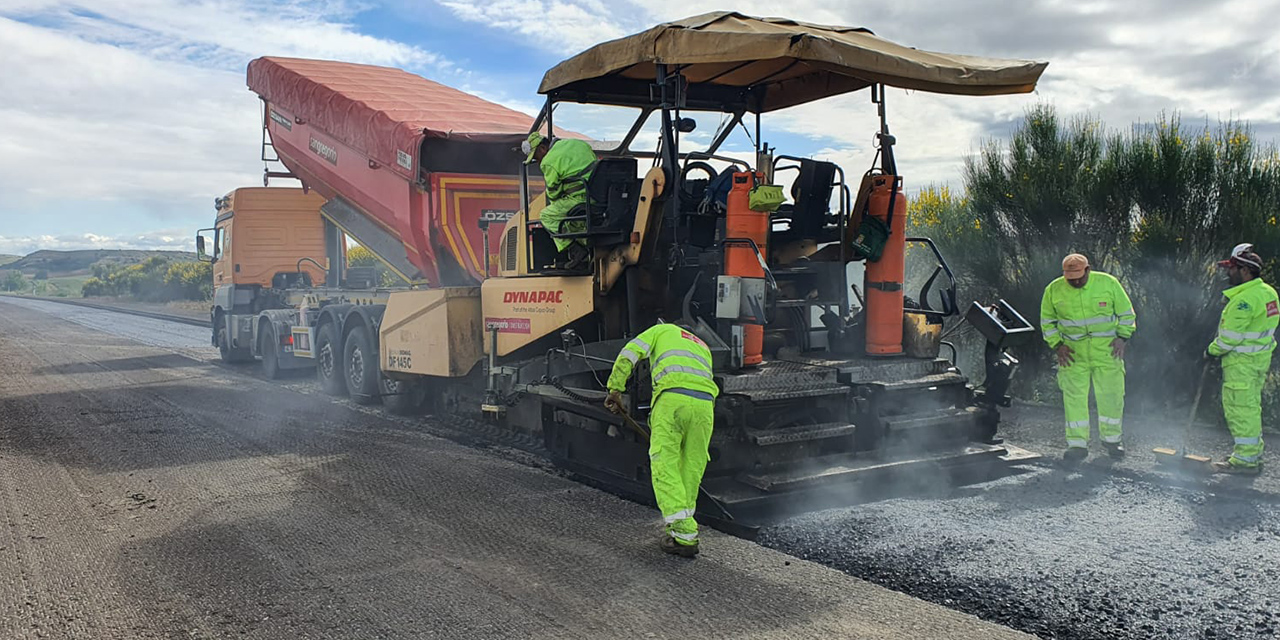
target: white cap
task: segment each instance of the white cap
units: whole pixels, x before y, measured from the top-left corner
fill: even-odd
[[[1232,262],[1252,266],[1258,269],[1262,268],[1261,260],[1254,251],[1253,243],[1240,243],[1234,247],[1229,258],[1218,262],[1218,266],[1223,267],[1230,266]]]

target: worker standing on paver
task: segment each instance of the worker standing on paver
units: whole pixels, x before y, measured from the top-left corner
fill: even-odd
[[[714,407],[718,389],[713,379],[712,358],[706,344],[689,330],[659,320],[658,324],[641,333],[624,346],[614,364],[607,383],[609,393],[604,405],[617,414],[623,410],[621,395],[636,363],[645,358],[650,362],[653,400],[649,418],[650,432],[649,453],[654,494],[665,523],[661,546],[665,552],[691,558],[698,553],[698,526],[694,517],[699,489],[709,456],[709,447],[714,421]]]
[[[1086,457],[1090,434],[1089,391],[1092,384],[1098,410],[1100,438],[1109,455],[1114,458],[1123,457],[1122,423],[1125,397],[1125,346],[1136,330],[1136,315],[1129,297],[1117,279],[1107,273],[1092,271],[1085,256],[1075,253],[1065,256],[1062,264],[1063,276],[1052,281],[1045,289],[1041,307],[1041,327],[1044,340],[1056,353],[1058,368],[1057,380],[1063,395],[1067,448],[1063,459],[1076,462]]]
[[[575,206],[587,202],[586,183],[597,161],[597,156],[586,141],[574,139],[553,140],[533,131],[522,145],[522,151],[526,153],[525,164],[537,162],[543,175],[545,186],[546,205],[539,214],[539,219],[545,228],[551,233],[558,252],[567,258],[564,268],[575,269],[588,259],[585,238],[562,238],[555,234],[568,233],[579,233],[587,230],[583,220],[563,221]]]
[[[1216,264],[1226,270],[1231,287],[1224,291],[1225,302],[1216,338],[1207,348],[1207,357],[1221,358],[1223,378],[1222,403],[1225,417],[1234,440],[1233,453],[1225,459],[1213,462],[1214,472],[1253,475],[1261,473],[1263,445],[1261,434],[1261,393],[1276,345],[1274,334],[1280,321],[1280,301],[1275,290],[1260,278],[1262,262],[1250,243],[1243,243],[1234,247],[1229,258]]]

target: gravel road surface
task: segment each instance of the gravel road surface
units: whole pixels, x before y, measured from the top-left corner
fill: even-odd
[[[702,637],[1015,638],[1022,634],[754,544],[710,532],[702,556],[692,562],[659,554],[654,547],[655,513],[651,510],[573,482],[515,451],[467,446],[433,435],[432,419],[394,420],[318,394],[309,380],[269,383],[244,370],[214,365],[205,330],[91,309],[0,298],[0,638],[497,638]]]

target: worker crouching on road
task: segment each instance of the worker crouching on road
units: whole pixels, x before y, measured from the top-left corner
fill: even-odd
[[[1136,330],[1136,315],[1129,297],[1117,279],[1108,274],[1091,270],[1087,258],[1080,254],[1070,254],[1062,260],[1063,276],[1050,283],[1045,289],[1041,307],[1041,326],[1044,339],[1050,348],[1056,351],[1058,367],[1057,379],[1063,395],[1067,446],[1064,459],[1077,462],[1087,456],[1090,433],[1089,391],[1092,384],[1098,408],[1100,437],[1109,455],[1116,458],[1123,456],[1122,425],[1125,395],[1125,346]]]
[[[713,429],[715,399],[719,392],[713,378],[712,357],[705,343],[690,331],[673,324],[659,322],[626,344],[615,361],[607,386],[609,393],[604,405],[617,414],[623,411],[621,395],[637,362],[648,358],[651,371],[653,402],[649,418],[651,475],[656,501],[665,521],[665,534],[660,542],[663,551],[685,557],[694,557],[698,552],[698,526],[694,517],[700,483],[709,459],[709,445]]]
[[[538,162],[544,178],[546,205],[539,214],[539,218],[545,228],[553,234],[553,240],[559,254],[567,259],[562,266],[566,269],[577,269],[589,258],[585,238],[560,238],[557,234],[586,232],[585,220],[563,220],[574,207],[587,202],[586,183],[597,161],[597,157],[587,142],[575,139],[551,140],[534,131],[521,146],[526,155],[525,163]]]
[[[1280,319],[1280,302],[1274,289],[1259,278],[1262,262],[1250,243],[1235,246],[1229,259],[1218,262],[1218,266],[1225,269],[1231,286],[1223,292],[1226,302],[1222,312],[1217,336],[1207,349],[1207,356],[1221,358],[1223,378],[1222,401],[1225,417],[1234,440],[1233,454],[1223,460],[1212,463],[1216,472],[1253,475],[1260,473],[1263,444],[1261,433],[1261,393],[1276,345],[1274,334]]]

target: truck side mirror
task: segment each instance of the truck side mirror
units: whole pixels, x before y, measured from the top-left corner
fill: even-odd
[[[197,231],[195,239],[197,254],[197,259],[203,262],[216,263],[219,256],[217,255],[218,233],[218,229],[201,229]],[[211,255],[208,249],[208,244],[203,232],[214,232],[213,242],[215,253]]]

